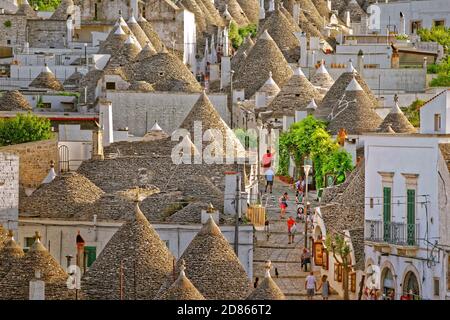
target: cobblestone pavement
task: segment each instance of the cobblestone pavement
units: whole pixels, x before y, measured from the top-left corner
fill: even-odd
[[[256,243],[254,253],[254,277],[260,277],[260,282],[264,275],[264,264],[266,260],[270,259],[272,263],[271,275],[285,295],[287,299],[294,300],[306,300],[305,279],[308,273],[300,269],[300,261],[301,253],[304,247],[304,223],[298,223],[297,228],[298,231],[295,237],[293,244],[288,244],[287,224],[286,223],[287,219],[291,214],[295,219],[296,213],[295,194],[293,189],[288,184],[276,179],[273,190],[273,195],[267,194],[263,194],[262,204],[266,206],[266,213],[268,214],[270,223],[270,234],[268,239],[263,227],[257,227],[256,236]],[[288,192],[289,196],[289,201],[285,219],[279,220],[280,209],[278,203],[278,199],[284,192]],[[315,194],[311,192],[308,200],[314,205]],[[314,273],[319,281],[320,276],[320,272],[318,268]],[[338,299],[337,295],[331,295],[330,300]],[[315,295],[314,299],[321,299],[320,293]],[[278,272],[278,276],[275,275],[275,267]]]

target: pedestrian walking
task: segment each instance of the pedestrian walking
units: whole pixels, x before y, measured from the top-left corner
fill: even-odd
[[[312,300],[314,295],[317,290],[317,287],[316,280],[312,271],[311,271],[309,275],[306,277],[305,284],[305,288],[307,292],[307,294],[308,300]]]
[[[275,176],[273,169],[270,167],[265,173],[266,184],[265,189],[265,193],[267,193],[268,188],[271,195],[272,193],[274,178],[274,174]]]
[[[280,219],[284,219],[287,207],[288,207],[287,200],[288,202],[288,193],[286,192],[279,198],[280,210],[281,208],[280,215]]]
[[[294,243],[294,239],[296,231],[296,223],[292,216],[290,216],[287,222],[288,230],[288,244]]]
[[[266,169],[266,170],[271,167],[273,159],[273,155],[269,149],[267,149],[266,154],[263,155],[262,160],[262,167]]]
[[[327,275],[323,275],[321,279],[321,282],[318,288],[318,290],[319,292],[322,288],[322,292],[321,292],[323,300],[328,300],[329,292],[329,282],[327,279]]]
[[[304,270],[306,273],[308,268],[307,265],[310,264],[311,266],[311,254],[307,248],[304,248],[303,252],[301,256],[301,269],[304,265]]]

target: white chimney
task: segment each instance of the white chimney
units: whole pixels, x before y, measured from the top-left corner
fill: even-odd
[[[100,125],[100,127],[103,131],[103,146],[108,146],[112,143],[114,142],[113,133],[113,123],[112,108],[112,104],[111,102],[104,99],[101,99],[99,103]]]
[[[351,12],[347,11],[345,13],[345,20],[346,26],[350,28],[351,26],[351,20],[350,13]]]
[[[221,58],[221,89],[225,88],[226,87],[230,84],[231,74],[230,75],[231,67],[231,57],[227,56],[225,56]]]
[[[41,275],[39,270],[35,270],[35,278],[30,281],[29,286],[29,300],[45,300],[45,282],[40,279]]]
[[[295,122],[297,122],[302,120],[307,117],[308,114],[307,111],[295,111]]]
[[[295,119],[294,117],[287,116],[283,116],[283,131],[288,131],[291,125],[294,123]]]
[[[406,34],[406,26],[404,14],[401,11],[400,13],[400,34]]]
[[[271,12],[275,11],[275,0],[269,0],[269,7],[268,12]]]
[[[260,0],[259,18],[260,20],[265,19],[265,10],[264,6],[265,2],[264,0]]]
[[[240,173],[234,171],[225,172],[225,190],[224,194],[227,195],[224,199],[224,214],[236,214],[236,210],[235,201],[238,191],[240,194]]]
[[[132,16],[137,17],[139,17],[139,10],[138,1],[140,0],[131,0],[131,2],[130,3]]]
[[[295,3],[293,7],[293,18],[294,20],[297,25],[299,24],[300,14],[300,5],[297,3]]]
[[[327,6],[329,11],[333,10],[332,9],[332,5],[331,0],[327,0]]]
[[[262,92],[258,91],[255,95],[255,107],[258,108],[266,107],[267,101],[267,99],[266,92]]]

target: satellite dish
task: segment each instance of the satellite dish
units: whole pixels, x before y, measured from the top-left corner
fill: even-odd
[[[372,289],[379,290],[380,288],[381,276],[381,272],[379,267],[375,265],[370,265],[367,269],[366,273],[367,277],[366,282],[366,286],[368,289]]]

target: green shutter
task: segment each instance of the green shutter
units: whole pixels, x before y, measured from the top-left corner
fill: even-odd
[[[86,254],[86,267],[90,267],[96,259],[96,247],[94,246],[86,246],[85,245],[84,250]]]
[[[409,245],[414,245],[415,243],[415,203],[416,191],[412,189],[408,189],[407,192],[407,241]]]
[[[390,232],[391,212],[391,188],[389,187],[384,187],[383,190],[383,215],[384,235],[383,237],[385,242],[390,240]]]

